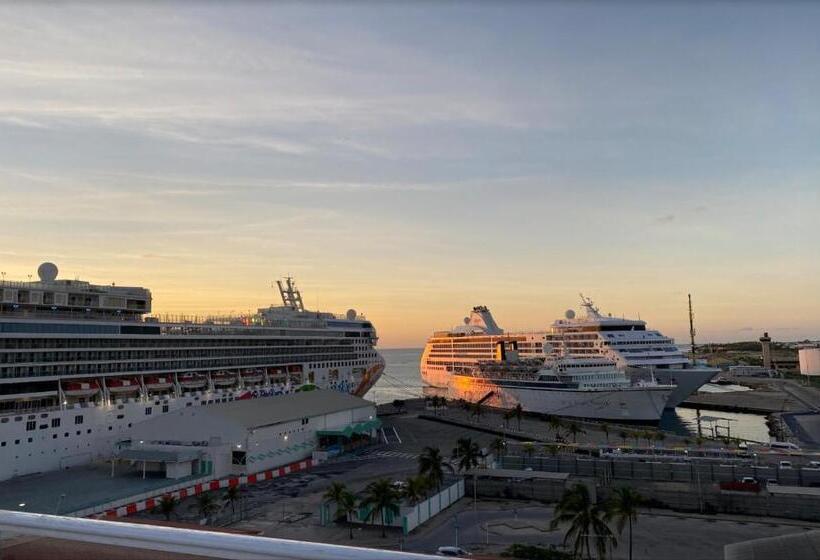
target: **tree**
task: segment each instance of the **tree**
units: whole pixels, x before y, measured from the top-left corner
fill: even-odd
[[[240,491],[239,486],[235,485],[234,486],[230,486],[226,489],[224,497],[226,504],[230,504],[232,513],[235,513],[235,504],[239,501],[240,495]]]
[[[633,524],[637,522],[639,511],[639,507],[644,503],[644,499],[634,488],[626,486],[615,488],[607,504],[607,521],[614,519],[619,535],[623,532],[624,527],[628,525],[628,542],[629,552],[628,559],[632,560],[633,540]]]
[[[352,523],[349,523],[351,514],[355,513],[357,507],[355,495],[347,489],[343,483],[333,482],[324,495],[324,499],[335,503],[335,521],[338,522],[342,520],[348,521],[349,534],[349,538],[353,539]]]
[[[535,447],[533,443],[531,442],[525,442],[522,446],[522,450],[525,455],[531,460],[533,456],[535,451]]]
[[[606,439],[606,443],[609,444],[610,428],[611,427],[607,424],[605,423],[601,425],[601,430],[604,434]]]
[[[503,438],[497,437],[490,443],[490,448],[493,452],[497,458],[503,457],[505,453],[506,449],[506,443]]]
[[[635,439],[635,446],[638,447],[640,446],[640,441],[641,433],[640,431],[636,431],[631,433],[631,437]]]
[[[623,445],[625,446],[629,438],[629,434],[626,430],[623,430],[619,431],[618,436],[621,440]]]
[[[157,505],[154,509],[165,516],[166,521],[170,521],[171,516],[179,504],[179,500],[171,494],[164,494]]]
[[[606,509],[592,502],[588,488],[583,483],[577,483],[565,492],[555,508],[555,515],[549,526],[554,530],[562,523],[569,524],[564,540],[564,546],[571,540],[575,556],[583,558],[591,558],[591,540],[599,559],[606,558],[607,543],[610,539],[615,547],[617,543],[612,532],[605,521]]]
[[[408,477],[406,481],[406,486],[403,492],[405,498],[409,501],[411,505],[415,505],[427,497],[427,493],[430,487],[430,481],[423,475],[414,476]]]
[[[402,412],[404,409],[405,405],[405,401],[401,399],[397,399],[393,400],[392,405],[397,412]]]
[[[386,537],[386,531],[387,515],[398,515],[400,497],[398,491],[394,488],[389,479],[383,478],[370,483],[365,489],[364,496],[361,502],[362,506],[369,508],[368,519],[372,522],[380,520],[382,538]]]
[[[455,447],[452,452],[452,458],[458,460],[458,471],[467,471],[475,467],[479,464],[479,460],[482,456],[479,445],[470,438],[459,438]]]
[[[523,409],[522,405],[519,403],[513,408],[514,414],[515,418],[516,416],[517,421],[518,431],[521,431],[521,422],[523,414]]]
[[[559,445],[553,444],[549,444],[544,446],[544,450],[552,457],[556,457],[559,453],[560,449]]]
[[[476,421],[480,421],[481,416],[482,412],[481,405],[477,403],[474,403],[472,411],[472,415],[476,417]]]
[[[206,519],[221,508],[210,492],[201,493],[197,498],[197,505],[200,516],[206,518]]]
[[[557,439],[560,429],[564,426],[560,418],[556,416],[551,415],[548,419],[548,423],[550,428],[553,432],[553,437]]]
[[[657,431],[659,432],[656,432],[654,437],[657,442],[662,444],[665,441],[666,437],[665,433],[661,431]]]
[[[418,458],[419,466],[419,474],[425,476],[430,483],[430,486],[440,490],[444,477],[444,468],[452,469],[451,465],[445,461],[439,449],[429,446],[424,448]]]
[[[573,443],[577,443],[577,435],[586,433],[586,431],[580,427],[577,423],[573,422],[569,424],[568,429],[569,433],[571,434],[573,439]]]

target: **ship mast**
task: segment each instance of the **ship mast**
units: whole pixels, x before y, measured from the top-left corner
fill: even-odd
[[[284,285],[281,280],[277,280],[277,283],[284,306],[299,311],[304,311],[304,306],[300,292],[296,287],[292,277],[289,276],[285,278]]]
[[[688,294],[689,317],[690,329],[691,352],[692,362],[693,365],[696,365],[696,352],[695,337],[696,331],[694,327],[694,315],[693,311],[692,304],[691,294]]]

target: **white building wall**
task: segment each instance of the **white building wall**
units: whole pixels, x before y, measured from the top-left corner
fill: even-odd
[[[820,375],[820,348],[800,348],[798,351],[799,362],[800,366],[800,373],[804,375]]]

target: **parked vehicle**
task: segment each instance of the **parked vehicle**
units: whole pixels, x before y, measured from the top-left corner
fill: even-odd
[[[781,468],[787,469],[791,469],[792,467],[792,462],[790,461],[780,461],[779,466]]]
[[[464,549],[460,547],[452,546],[442,546],[437,549],[436,554],[440,556],[455,557],[468,557],[473,555]]]

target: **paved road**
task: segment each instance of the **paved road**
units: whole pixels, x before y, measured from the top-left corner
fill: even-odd
[[[634,536],[634,560],[654,560],[660,558],[667,560],[722,560],[724,545],[756,538],[794,533],[816,528],[813,524],[783,524],[777,520],[744,519],[715,516],[710,518],[673,514],[665,512],[645,512],[640,515]],[[548,530],[553,514],[553,507],[525,505],[514,510],[488,511],[489,504],[480,504],[481,509],[473,511],[468,500],[457,516],[450,512],[445,512],[446,521],[426,530],[421,530],[407,539],[404,549],[417,552],[431,552],[439,546],[455,544],[457,517],[459,544],[476,553],[498,551],[513,543],[533,544],[542,546],[561,545],[564,537],[563,527],[553,531]],[[612,555],[616,559],[626,558],[627,543],[623,539]],[[489,524],[489,536],[485,528]]]

